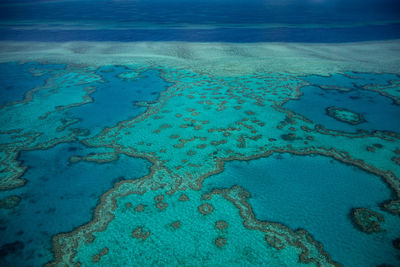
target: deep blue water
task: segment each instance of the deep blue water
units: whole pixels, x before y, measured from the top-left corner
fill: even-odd
[[[210,177],[205,180],[205,188],[209,190],[216,188],[229,188],[235,185],[240,185],[252,194],[249,200],[257,219],[279,222],[293,229],[303,228],[310,232],[314,238],[322,243],[325,249],[333,258],[346,266],[375,266],[385,263],[389,263],[395,266],[399,265],[398,252],[391,246],[391,240],[400,235],[400,218],[383,212],[379,210],[378,204],[390,198],[391,191],[378,177],[356,168],[322,156],[295,156],[288,154],[276,154],[270,157],[249,161],[235,161],[226,163],[224,172]],[[368,235],[354,228],[348,216],[352,207],[364,207],[383,213],[386,221],[383,227],[388,232]]]
[[[158,24],[173,23],[195,23],[199,24],[222,23],[256,24],[263,23],[291,23],[295,24],[318,23],[348,23],[367,22],[383,20],[399,20],[400,4],[397,0],[354,0],[350,1],[342,0],[250,0],[205,0],[201,1],[187,0],[169,0],[108,1],[104,0],[93,1],[89,0],[69,1],[36,1],[28,0],[24,1],[2,0],[2,20],[11,20],[15,19],[24,20],[66,21],[70,20],[103,21],[107,23],[114,22],[149,22]]]
[[[395,104],[393,100],[376,92],[360,89],[356,86],[362,86],[370,83],[385,85],[391,80],[400,78],[393,74],[358,74],[359,79],[352,79],[340,74],[336,74],[330,77],[312,76],[303,78],[314,85],[310,86],[305,86],[300,89],[303,94],[298,100],[287,101],[284,105],[285,108],[303,115],[315,123],[320,124],[329,129],[353,132],[360,129],[369,131],[382,130],[399,132],[400,126],[400,105]],[[366,121],[357,125],[351,125],[337,120],[327,115],[326,109],[331,106],[348,109],[362,115]],[[316,85],[324,85],[341,87],[350,89],[350,91],[344,91],[332,89],[322,89]]]
[[[51,237],[61,232],[67,232],[89,221],[101,195],[112,187],[115,182],[124,179],[133,179],[142,177],[148,174],[151,164],[147,160],[129,157],[123,155],[116,161],[104,164],[87,162],[69,163],[68,159],[72,156],[83,156],[100,151],[96,149],[86,147],[78,142],[58,145],[51,149],[22,152],[18,159],[28,168],[23,177],[27,182],[25,186],[14,190],[0,192],[0,199],[10,195],[16,195],[22,198],[21,203],[15,208],[11,210],[0,209],[0,249],[3,245],[16,242],[20,242],[15,251],[0,259],[0,265],[4,264],[4,260],[16,266],[39,266],[51,260]],[[72,126],[89,130],[94,134],[98,133],[106,126],[112,127],[121,121],[135,117],[145,111],[145,107],[135,105],[142,100],[149,102],[157,100],[161,92],[167,89],[170,84],[161,78],[159,70],[147,70],[139,74],[136,79],[123,79],[117,76],[122,73],[134,71],[124,66],[105,66],[97,69],[97,74],[102,76],[104,83],[93,83],[97,90],[91,94],[93,102],[80,106],[71,108],[64,113],[67,118],[80,118],[80,121]],[[23,64],[9,63],[4,65],[4,75],[10,74],[8,82],[16,88],[15,100],[18,100],[24,92],[44,83],[47,76],[32,76],[28,70],[33,67],[37,69],[55,69],[65,68],[65,65],[59,65]],[[8,99],[13,99],[14,95],[10,95]],[[14,76],[18,74],[26,76]]]
[[[128,80],[119,78],[118,75],[125,72],[132,72],[133,70],[120,66],[107,66],[99,69],[96,73],[103,77],[105,83],[101,84],[96,84],[96,91],[91,95],[93,102],[70,109],[66,112],[66,116],[81,119],[80,123],[74,124],[74,127],[89,129],[94,133],[99,132],[106,126],[111,127],[122,121],[130,119],[137,116],[145,111],[145,107],[136,105],[137,102],[146,101],[150,102],[158,99],[160,92],[165,91],[170,84],[160,77],[159,71],[153,70],[148,70],[140,74],[136,80]]]
[[[177,41],[200,42],[232,42],[241,43],[264,42],[304,42],[308,43],[317,42],[332,43],[395,39],[400,38],[400,24],[392,24],[384,26],[370,26],[350,28],[334,28],[330,29],[322,28],[309,29],[299,28],[287,28],[283,27],[259,29],[245,28],[238,29],[234,28],[198,29],[140,29],[118,30],[38,30],[34,29],[28,30],[22,30],[0,29],[0,40],[33,41],[51,41],[55,42],[72,41],[121,41],[125,42],[142,41]]]
[[[8,102],[20,101],[23,100],[26,92],[40,85],[44,85],[48,75],[34,76],[30,71],[30,69],[35,69],[48,70],[64,68],[66,66],[61,64],[57,65],[51,64],[40,64],[30,63],[20,64],[16,62],[11,62],[9,63],[4,63],[0,64],[0,106]]]
[[[28,181],[25,186],[14,190],[0,192],[0,199],[9,195],[17,195],[23,198],[21,202],[16,208],[10,210],[0,209],[0,247],[5,244],[19,241],[24,244],[24,248],[9,254],[4,259],[14,266],[40,266],[51,259],[51,237],[57,233],[70,231],[82,224],[86,223],[90,220],[101,195],[112,187],[115,182],[124,179],[133,179],[142,177],[149,172],[151,163],[144,159],[128,157],[123,155],[116,161],[102,164],[87,162],[69,163],[68,159],[74,155],[84,156],[98,150],[92,148],[88,148],[78,143],[66,143],[47,150],[41,150],[22,152],[19,158],[22,162],[22,166],[29,166],[28,171],[22,176]]]
[[[400,76],[395,74],[385,73],[376,74],[372,73],[363,73],[347,72],[343,74],[337,74],[329,76],[311,75],[301,77],[312,85],[319,86],[330,86],[341,87],[351,89],[355,89],[367,85],[373,85],[373,84],[385,86],[390,84],[388,83],[393,80],[400,80]]]
[[[348,42],[374,40],[383,40],[400,38],[400,2],[395,0],[355,0],[351,1],[337,0],[255,0],[251,1],[239,0],[199,1],[183,0],[164,1],[160,0],[142,1],[85,1],[1,1],[0,6],[0,21],[3,25],[0,29],[0,40],[65,41],[79,40],[94,41],[201,41],[250,42],[281,41],[290,42]],[[283,27],[275,24],[291,25],[291,27]],[[63,27],[72,27],[75,29],[60,29]],[[200,29],[204,26],[211,27],[211,29]],[[265,28],[263,24],[268,24],[270,28]],[[255,24],[259,29],[252,29]],[[89,25],[91,29],[83,29]],[[236,30],[232,26],[242,28]],[[305,29],[304,26],[313,26]]]
[[[197,1],[191,0],[81,1],[1,0],[0,5],[0,40],[35,41],[174,41],[203,42],[287,42],[332,43],[400,39],[400,0],[215,0]],[[322,156],[294,156],[284,154],[247,162],[228,162],[223,173],[206,179],[205,188],[242,186],[252,194],[250,202],[258,219],[280,222],[294,229],[303,227],[322,243],[332,258],[348,266],[374,266],[386,263],[398,265],[397,253],[391,245],[391,240],[400,236],[400,219],[379,210],[377,204],[390,198],[390,190],[378,177]],[[90,220],[101,195],[121,179],[142,177],[148,173],[150,165],[146,160],[121,156],[118,160],[105,164],[85,162],[69,163],[68,158],[73,155],[86,155],[99,150],[77,143],[68,143],[46,150],[22,152],[19,158],[28,169],[23,177],[28,181],[24,187],[0,193],[0,198],[11,195],[19,195],[23,201],[13,210],[0,209],[0,246],[18,241],[21,245],[4,259],[16,266],[39,266],[51,259],[51,237],[55,234],[69,231]],[[328,128],[352,132],[358,129],[399,131],[400,127],[400,108],[390,99],[373,92],[361,91],[359,87],[369,83],[387,84],[389,80],[400,78],[391,74],[378,75],[349,73],[360,79],[354,79],[339,74],[331,77],[311,76],[303,77],[313,85],[302,88],[303,96],[298,100],[288,102],[285,106]],[[137,80],[127,81],[116,76],[129,69],[115,66],[109,71],[97,70],[106,82],[96,84],[96,92],[91,95],[95,102],[66,110],[65,115],[70,118],[81,118],[80,122],[72,126],[91,130],[93,134],[104,128],[139,115],[146,109],[134,104],[138,101],[153,101],[169,86],[155,70],[145,71]],[[59,68],[52,65],[6,63],[0,65],[0,106],[6,102],[22,100],[27,91],[43,84],[48,76],[35,77],[29,72],[30,68]],[[383,213],[386,221],[383,225],[386,232],[369,235],[360,232],[353,227],[348,217],[349,212],[352,207],[364,207]],[[327,106],[343,107],[363,114],[368,122],[355,126],[351,126],[333,119],[325,114]],[[350,88],[349,92],[322,89],[315,85],[332,85]],[[2,142],[8,142],[11,138],[1,135]]]

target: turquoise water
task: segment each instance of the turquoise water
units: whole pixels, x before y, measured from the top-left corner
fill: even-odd
[[[199,195],[217,189],[228,189],[237,184],[250,193],[249,203],[256,219],[281,231],[305,229],[311,238],[305,246],[315,246],[316,242],[321,242],[323,251],[330,257],[326,262],[337,262],[346,266],[373,266],[398,263],[398,252],[391,243],[400,235],[399,218],[382,209],[379,205],[395,198],[396,186],[391,188],[379,177],[349,163],[345,164],[326,156],[279,154],[253,160],[227,162],[222,173],[207,177],[200,191],[192,192],[185,187],[178,189],[190,196],[190,208],[182,206],[176,193],[167,198],[166,209],[174,209],[163,215],[163,208],[151,203],[158,191],[167,196],[170,180],[178,186],[188,176],[192,184],[196,176],[214,168],[212,155],[235,149],[250,156],[259,154],[240,143],[240,136],[250,137],[258,131],[273,136],[271,128],[263,129],[263,106],[256,107],[252,102],[243,103],[245,112],[235,108],[227,112],[228,120],[211,109],[209,101],[204,109],[200,106],[208,96],[212,101],[223,101],[218,106],[226,104],[215,89],[233,85],[231,78],[201,76],[174,69],[161,71],[154,69],[111,65],[98,68],[73,68],[71,76],[64,67],[46,72],[48,87],[40,87],[44,82],[40,76],[26,88],[32,88],[33,99],[24,104],[13,104],[2,112],[16,118],[19,109],[27,110],[42,107],[39,128],[29,128],[31,121],[23,119],[28,125],[26,129],[10,131],[4,128],[1,152],[19,151],[15,160],[17,168],[26,168],[19,177],[27,183],[15,189],[0,192],[0,199],[10,196],[17,196],[22,200],[15,207],[1,209],[1,261],[4,266],[39,266],[55,260],[52,239],[60,233],[68,233],[92,220],[106,220],[108,215],[94,215],[94,209],[111,204],[105,214],[113,211],[111,226],[99,232],[94,242],[85,241],[77,252],[76,257],[87,265],[106,242],[110,257],[122,257],[123,261],[111,264],[117,266],[125,265],[131,258],[121,254],[120,246],[131,246],[132,238],[120,237],[121,243],[113,243],[112,237],[119,232],[126,233],[129,229],[120,230],[126,220],[137,220],[136,228],[144,224],[150,229],[150,242],[158,242],[153,235],[162,235],[162,245],[170,243],[173,254],[182,249],[173,242],[180,237],[162,232],[172,227],[147,223],[158,217],[167,225],[179,218],[179,223],[184,225],[190,212],[198,212],[202,202]],[[336,83],[316,76],[294,78],[298,83],[305,79],[313,84],[292,88],[303,93],[298,99],[285,102],[284,107],[331,129],[352,132],[358,129],[371,131],[382,130],[398,131],[397,117],[399,110],[392,98],[358,87],[352,87],[345,77],[333,74],[332,78],[341,77]],[[236,212],[222,212],[241,207],[235,206],[221,196],[214,204],[216,214],[206,220],[196,214],[196,228],[204,230],[221,220],[229,222],[229,229],[246,233],[246,248],[263,257],[271,257],[290,265],[299,260],[295,252],[274,252],[272,247],[266,248],[265,237],[242,222],[253,217]],[[238,253],[247,253],[239,249],[229,231],[206,235],[182,226],[182,230],[191,232],[185,242],[199,239],[203,250],[192,261],[213,265],[205,255],[210,252],[231,262]],[[362,232],[355,227],[350,218],[351,208],[365,208],[383,214],[382,232],[370,234]],[[348,108],[363,115],[367,121],[354,127],[326,116],[324,109],[329,106]],[[362,157],[371,165],[369,154],[387,150],[396,155],[400,143],[396,140],[378,140],[365,136],[359,144],[384,143],[376,152],[358,151],[355,146],[347,146],[348,151]],[[365,86],[373,82],[379,88],[390,86],[393,75],[364,74],[358,78],[358,86]],[[63,109],[46,104],[48,98],[71,94],[67,92],[80,93],[90,97],[90,102],[70,104],[75,98],[60,97]],[[224,134],[219,144],[213,129],[220,128],[235,135],[235,125],[241,125],[248,133],[231,138]],[[155,205],[141,217],[127,218],[128,202],[133,208],[140,204],[145,208]],[[158,165],[153,171],[151,178],[141,182],[141,178],[150,173],[151,163],[135,154],[149,158]],[[118,209],[111,208],[117,200],[98,199],[107,191],[117,195]],[[244,81],[236,81],[236,85],[249,82],[259,85],[264,78],[245,76]],[[243,141],[250,148],[255,140],[261,146],[268,140],[256,136]],[[343,151],[342,142],[335,143],[337,136],[330,136],[324,147],[336,146]],[[135,243],[145,255],[152,250],[147,243]],[[285,147],[288,142],[302,150],[301,143],[284,139],[277,146]],[[41,131],[42,135],[25,144],[24,137]],[[132,179],[137,181],[113,188],[116,182]],[[351,90],[321,89],[324,85],[333,85]],[[207,147],[209,154],[202,161],[198,155]],[[203,86],[208,79],[221,82],[220,87],[214,84]],[[46,67],[33,63],[33,70],[42,71]],[[142,190],[147,193],[138,199],[133,195]],[[281,124],[285,116],[281,115],[272,119]],[[230,238],[224,243],[215,243],[217,238]],[[226,248],[226,256],[218,254],[221,246]],[[233,116],[234,110],[250,117]],[[173,98],[159,107],[157,101]],[[154,259],[159,263],[165,260],[161,254]],[[192,148],[181,151],[179,143]],[[280,80],[270,75],[270,79],[279,85]],[[191,91],[187,98],[183,93],[186,87]],[[13,169],[3,169],[2,174],[12,173]],[[320,134],[310,133],[317,138],[327,138]],[[188,172],[178,173],[182,168],[190,168]],[[299,238],[289,231],[288,238]],[[193,87],[198,77],[198,91]],[[174,151],[162,154],[172,146]],[[185,256],[177,262],[188,262]],[[9,163],[6,158],[2,164],[7,167]],[[205,126],[197,128],[198,120]],[[213,126],[207,126],[210,122],[217,119]],[[64,123],[79,118],[70,125]],[[132,156],[124,155],[119,151],[125,151]],[[256,120],[259,112],[262,120]],[[9,121],[4,127],[12,127]],[[244,262],[253,262],[246,257]],[[19,65],[24,72],[25,65]],[[25,119],[30,114],[22,114]],[[282,80],[287,85],[287,78]]]
[[[0,266],[315,266],[400,266],[400,53],[400,6],[397,0],[280,0],[208,0],[94,1],[2,0],[0,4]],[[374,215],[372,222],[352,214],[355,207]]]
[[[293,229],[306,229],[318,240],[322,242],[327,252],[331,254],[333,258],[346,266],[376,266],[383,263],[396,265],[398,261],[398,252],[391,246],[391,240],[400,234],[400,218],[384,213],[387,222],[382,225],[386,232],[368,235],[354,228],[349,217],[350,209],[356,207],[363,207],[380,212],[379,204],[390,197],[391,191],[378,177],[359,169],[322,156],[293,156],[289,154],[274,154],[269,157],[246,162],[236,161],[226,163],[223,173],[209,177],[206,181],[206,188],[210,190],[214,188],[227,188],[238,185],[250,192],[251,196],[249,201],[257,219],[278,222],[286,225]]]
[[[110,127],[122,121],[131,119],[139,115],[145,111],[146,107],[137,104],[143,101],[151,102],[158,99],[160,93],[168,88],[169,84],[162,79],[159,72],[155,70],[148,70],[144,72],[135,74],[134,70],[121,66],[114,67],[106,67],[98,69],[97,72],[104,80],[104,84],[95,84],[97,90],[90,95],[93,99],[93,103],[73,108],[66,112],[66,116],[72,118],[79,118],[80,122],[73,126],[85,129],[89,129],[94,133],[101,131],[105,127]],[[122,73],[133,73],[133,79],[124,79],[117,76]]]
[[[151,163],[143,159],[128,157],[122,154],[118,160],[107,163],[100,164],[93,162],[68,162],[71,156],[89,156],[95,153],[109,153],[111,150],[102,150],[89,148],[77,142],[58,145],[48,150],[41,150],[22,152],[18,159],[23,167],[29,168],[21,178],[27,180],[27,184],[22,188],[10,191],[0,192],[0,198],[13,195],[20,196],[22,200],[18,207],[11,210],[1,210],[2,216],[1,225],[2,237],[0,241],[2,264],[22,266],[40,266],[53,259],[51,237],[57,233],[70,231],[90,220],[101,195],[111,188],[116,182],[127,179],[134,179],[142,177],[149,173]],[[126,73],[135,73],[130,68],[114,66],[102,68],[96,71],[104,78],[104,83],[93,83],[97,90],[91,95],[93,102],[83,106],[72,108],[70,113],[65,114],[66,119],[74,118],[79,115],[80,122],[73,126],[90,130],[97,133],[107,126],[111,126],[121,121],[135,117],[146,109],[135,104],[141,101],[155,101],[159,96],[159,92],[165,90],[168,85],[160,77],[157,71],[149,70],[132,77],[132,81],[118,78],[117,74]],[[28,70],[62,70],[66,67],[62,65],[22,64],[10,63],[3,64],[5,69],[14,73],[19,73],[26,76],[17,78],[11,75],[6,77],[20,82],[13,85],[19,90],[23,89],[27,91],[37,88],[46,81],[47,75],[37,76],[32,76]],[[6,99],[10,102],[19,100],[17,96],[18,90],[15,91],[14,99]],[[6,244],[12,244],[8,249],[4,249]],[[2,142],[7,144],[7,139]],[[6,71],[1,74],[7,75]]]
[[[343,74],[337,74],[329,76],[310,75],[303,78],[312,85],[333,86],[331,87],[354,89],[370,84],[388,85],[390,81],[399,79],[399,76],[395,74],[385,73],[366,73],[350,72],[346,72]]]
[[[40,76],[36,76],[29,70],[34,69],[38,69],[38,67],[43,70],[47,70],[60,69],[65,67],[65,65],[55,65],[49,64],[39,65],[32,63],[20,64],[16,62],[11,62],[9,63],[4,63],[0,64],[0,106],[5,104],[5,103],[17,101],[21,101],[25,98],[25,93],[41,85],[43,85],[48,77],[45,73]]]
[[[19,158],[23,166],[27,166],[28,170],[22,177],[28,180],[27,184],[22,188],[10,191],[0,192],[1,199],[8,195],[18,195],[23,199],[17,208],[10,210],[1,210],[1,230],[0,247],[7,243],[19,242],[24,245],[18,249],[8,252],[2,251],[2,264],[8,263],[12,266],[40,266],[52,259],[51,237],[57,233],[70,231],[90,220],[101,195],[111,188],[116,181],[139,178],[147,174],[151,165],[148,161],[137,158],[132,158],[121,155],[120,159],[109,163],[100,164],[89,162],[82,162],[72,163],[68,161],[70,157],[80,155],[84,156],[97,151],[99,149],[90,149],[78,143],[68,143],[59,145],[48,150],[43,150],[23,152]]]
[[[284,107],[290,110],[303,115],[307,118],[329,129],[351,132],[359,130],[373,131],[377,130],[398,132],[400,128],[400,121],[396,118],[400,118],[400,106],[395,104],[393,100],[378,93],[360,89],[359,86],[364,86],[370,84],[380,84],[383,86],[389,84],[389,81],[398,80],[398,76],[391,74],[384,74],[380,75],[374,74],[357,74],[355,78],[351,78],[341,75],[334,75],[330,77],[312,76],[304,78],[313,85],[301,88],[302,95],[296,100],[287,102]],[[366,121],[357,125],[351,125],[335,119],[327,115],[326,108],[331,107],[345,108],[362,115]],[[316,86],[336,86],[336,88],[343,88],[349,90],[347,91],[336,89],[324,89]]]

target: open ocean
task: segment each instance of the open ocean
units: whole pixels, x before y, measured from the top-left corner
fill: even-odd
[[[298,266],[400,267],[400,2],[396,0],[209,0],[202,1],[183,0],[0,0],[0,266]]]

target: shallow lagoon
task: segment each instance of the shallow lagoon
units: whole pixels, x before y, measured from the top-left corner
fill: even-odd
[[[70,231],[90,220],[101,195],[111,188],[118,181],[128,179],[136,179],[148,174],[150,163],[143,159],[127,157],[123,155],[118,160],[108,163],[80,162],[74,163],[68,162],[71,156],[85,156],[98,150],[88,148],[78,143],[68,143],[59,145],[48,150],[23,152],[19,158],[23,166],[27,166],[28,170],[22,177],[28,180],[24,187],[8,192],[0,192],[1,198],[10,195],[17,195],[22,198],[21,203],[15,208],[11,210],[1,210],[1,232],[0,247],[7,243],[22,242],[24,247],[14,251],[4,252],[3,256],[5,261],[19,266],[41,266],[52,259],[52,250],[51,237],[57,233]]]
[[[358,130],[373,131],[377,130],[384,131],[391,131],[396,132],[400,127],[400,123],[397,119],[400,115],[400,106],[391,99],[376,92],[368,91],[359,87],[374,84],[388,85],[391,81],[400,79],[397,75],[389,74],[364,74],[355,76],[357,78],[349,78],[343,75],[334,75],[331,77],[324,77],[316,76],[304,77],[304,79],[312,85],[300,89],[302,95],[296,100],[285,103],[284,107],[290,110],[303,115],[307,118],[329,129],[350,132],[354,132]],[[361,115],[365,121],[357,125],[352,125],[338,120],[328,115],[327,110],[328,107],[344,108]]]
[[[251,194],[249,201],[257,218],[261,220],[272,221],[284,224],[294,229],[302,228],[308,230],[317,240],[321,241],[327,251],[336,260],[347,266],[376,266],[383,263],[397,264],[397,258],[398,252],[391,246],[391,240],[400,234],[400,229],[396,226],[400,225],[400,218],[384,212],[386,221],[383,225],[385,232],[368,235],[361,232],[353,226],[350,217],[350,208],[362,207],[381,212],[378,205],[387,199],[391,193],[390,189],[376,176],[359,169],[322,156],[293,156],[289,154],[274,154],[269,157],[246,162],[240,161],[226,162],[223,173],[207,178],[204,186],[209,190],[216,188],[229,188],[235,185],[241,186]]]
[[[20,101],[24,100],[25,94],[29,91],[39,86],[44,84],[48,76],[45,72],[39,76],[34,73],[30,72],[30,70],[35,69],[40,69],[45,71],[49,71],[54,70],[65,68],[65,65],[39,64],[31,63],[23,64],[19,64],[16,62],[6,63],[0,64],[0,93],[1,99],[0,106],[12,102]]]
[[[175,70],[163,74],[164,78],[155,70],[140,71],[122,66],[105,66],[97,69],[74,69],[84,77],[89,77],[87,84],[73,87],[73,76],[63,74],[57,78],[65,84],[60,87],[59,92],[67,88],[77,90],[96,89],[87,93],[93,99],[86,103],[58,110],[62,121],[80,118],[77,122],[65,126],[56,132],[62,133],[68,131],[75,135],[76,140],[40,150],[22,151],[17,159],[27,169],[21,177],[27,181],[26,186],[1,193],[2,197],[15,195],[21,198],[20,204],[9,210],[3,210],[2,230],[5,234],[2,240],[3,263],[12,262],[21,266],[25,264],[40,265],[53,260],[51,238],[61,232],[69,232],[93,219],[92,215],[101,195],[110,189],[116,182],[128,179],[138,179],[150,173],[150,163],[145,160],[116,153],[121,147],[112,145],[122,137],[111,137],[111,145],[86,142],[108,135],[115,125],[121,130],[145,110],[138,102],[147,103],[151,113],[156,99],[163,96],[173,83],[168,81]],[[399,222],[399,218],[379,209],[379,205],[392,197],[390,188],[377,176],[357,168],[323,156],[293,156],[289,154],[274,154],[268,157],[256,160],[227,162],[223,173],[206,178],[201,192],[205,193],[217,188],[230,188],[235,185],[241,186],[251,194],[249,201],[256,219],[265,222],[278,223],[293,230],[304,229],[317,241],[322,243],[323,249],[336,261],[347,266],[389,264],[397,264],[397,252],[391,243],[400,233],[396,226]],[[390,98],[358,88],[343,92],[335,89],[322,89],[314,86],[306,86],[292,89],[304,91],[304,95],[298,99],[287,102],[283,107],[305,116],[323,116],[322,111],[304,108],[320,96],[318,104],[323,107],[337,103],[344,107],[359,111],[353,101],[359,101],[359,108],[365,108],[367,101],[379,102],[379,108],[386,109],[385,116],[396,116],[398,109]],[[366,234],[355,228],[349,217],[350,209],[360,207],[384,214],[385,222],[381,225],[384,231],[380,233]],[[385,120],[370,120],[382,114],[371,108],[362,112],[367,120],[367,130],[385,130]],[[335,97],[318,94],[310,96],[306,91],[311,88],[335,93]],[[177,150],[173,161],[186,163],[189,153],[179,154],[179,146],[174,146]],[[225,214],[227,221],[236,228],[241,227],[236,218]],[[241,119],[239,123],[253,133],[255,127],[247,125],[248,119]],[[233,243],[223,243],[233,255],[238,253]],[[253,118],[256,114],[245,109],[250,121],[265,126]],[[120,223],[126,210],[117,209],[115,215]],[[43,89],[34,94],[38,99],[48,97]],[[193,116],[198,116],[194,109],[186,108],[183,100],[181,106]],[[154,233],[162,234],[162,229],[156,225],[149,226]],[[333,125],[332,129],[352,132],[353,128],[341,128]],[[169,111],[165,110],[164,115],[153,118],[161,123]],[[301,103],[306,102],[302,107],[291,108],[292,103]],[[218,254],[219,245],[213,250],[207,245],[205,249]],[[106,232],[99,240],[109,240],[110,233]],[[157,162],[152,153],[142,155]],[[91,130],[90,134],[80,134],[80,130]],[[380,86],[388,86],[388,81],[383,79]],[[146,143],[146,149],[152,150],[152,143]],[[152,217],[159,211],[144,213]],[[250,241],[258,243],[256,237],[248,237]],[[181,119],[182,113],[178,113],[172,118]],[[192,79],[180,79],[184,83],[190,83]],[[345,94],[359,94],[356,99]],[[397,125],[392,123],[390,129],[397,130]],[[178,205],[171,200],[167,207]],[[220,144],[211,141],[211,148]],[[200,82],[201,89],[210,90]],[[157,126],[147,122],[149,129]],[[145,128],[136,133],[141,137]],[[330,128],[324,116],[324,126]],[[206,139],[197,133],[195,138]],[[160,128],[151,134],[158,133],[164,128]],[[19,136],[9,138],[9,143]],[[48,159],[55,160],[58,164],[53,164]],[[58,91],[53,91],[53,97],[57,96]],[[93,147],[83,146],[82,141]],[[135,149],[141,150],[142,142]],[[166,221],[174,219],[170,214]],[[86,76],[85,71],[95,76]],[[340,87],[346,84],[333,83]],[[83,249],[79,256],[86,255]],[[200,256],[196,261],[204,261]],[[21,261],[14,260],[17,255]],[[24,224],[28,219],[32,223]],[[152,201],[148,196],[145,201]],[[196,164],[187,165],[194,168]],[[117,224],[114,228],[121,230]],[[327,85],[322,81],[320,86]],[[183,118],[186,122],[191,119]]]
[[[301,266],[376,266],[382,264],[399,265],[399,254],[391,241],[399,237],[400,160],[399,113],[399,40],[399,6],[396,0],[342,1],[243,1],[201,1],[54,1],[5,0],[0,3],[0,176],[0,195],[0,265],[10,266],[71,265],[94,266],[158,265]],[[351,222],[350,208],[359,207],[382,214],[385,221],[378,224],[384,231],[370,234],[361,231]],[[360,115],[366,120],[352,126],[327,115],[326,108],[331,106]],[[20,202],[3,202],[5,196],[16,196]],[[18,104],[28,92],[34,96]],[[330,130],[322,131],[318,124]]]
[[[149,70],[141,73],[135,72],[135,70],[120,66],[107,66],[97,70],[97,73],[104,79],[104,84],[96,84],[95,92],[90,95],[93,100],[93,103],[77,107],[67,111],[65,116],[67,117],[80,119],[79,123],[73,126],[80,128],[90,129],[93,134],[100,132],[104,128],[113,126],[122,121],[131,119],[136,117],[145,111],[147,107],[138,105],[138,103],[147,101],[148,102],[156,101],[160,93],[168,88],[169,84],[162,79],[159,72],[155,70]],[[126,74],[130,75],[129,80],[119,76],[121,74]]]

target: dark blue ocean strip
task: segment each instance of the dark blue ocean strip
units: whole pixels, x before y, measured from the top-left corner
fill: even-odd
[[[5,41],[31,41],[54,42],[77,41],[118,41],[123,42],[146,41],[176,41],[199,42],[233,42],[238,43],[271,42],[293,42],[316,43],[335,43],[386,40],[400,39],[400,23],[385,25],[373,25],[357,27],[341,28],[289,28],[285,27],[267,28],[227,28],[205,29],[139,29],[117,30],[113,29],[109,30],[105,29],[97,30],[24,30],[0,29],[0,40]]]

